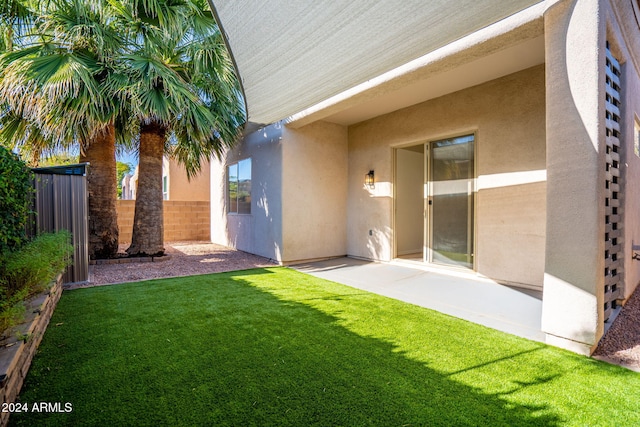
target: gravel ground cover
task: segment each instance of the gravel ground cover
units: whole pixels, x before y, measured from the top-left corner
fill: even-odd
[[[627,367],[640,373],[640,291],[637,288],[625,305],[609,330],[600,342],[598,347],[593,356],[601,360]]]
[[[123,264],[104,264],[91,266],[89,283],[69,286],[68,289],[138,281],[142,280],[205,274],[274,266],[274,262],[268,259],[219,245],[206,242],[174,242],[165,244],[165,253],[169,256],[167,260],[156,262],[134,262]],[[122,246],[119,251],[124,252],[126,246]]]
[[[222,246],[205,242],[174,242],[166,244],[166,253],[171,257],[165,261],[149,263],[134,262],[126,264],[113,264],[93,265],[90,277],[90,283],[72,286],[66,289],[81,287],[96,286],[160,278],[195,275],[273,266],[277,265],[271,260]],[[637,290],[631,297],[620,313],[594,353],[596,358],[640,372],[640,294]],[[123,253],[125,247],[121,247]]]

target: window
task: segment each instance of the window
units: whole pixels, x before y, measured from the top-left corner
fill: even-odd
[[[251,159],[249,158],[230,165],[228,167],[227,183],[228,205],[228,213],[251,214]]]
[[[163,192],[163,200],[168,200],[168,178],[165,174],[165,176],[163,176],[163,184],[162,188]]]

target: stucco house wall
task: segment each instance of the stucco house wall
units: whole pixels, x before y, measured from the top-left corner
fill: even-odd
[[[291,263],[296,261],[347,255],[347,188],[345,184],[347,180],[348,157],[347,150],[347,127],[325,122],[317,122],[298,129],[283,128],[283,180],[282,185],[284,262]]]
[[[189,181],[185,168],[175,160],[171,159],[168,163],[166,174],[168,181],[168,200],[179,201],[209,201],[210,197],[210,175],[211,167],[208,161],[202,162],[200,172],[194,176]]]
[[[533,68],[361,123],[349,127],[349,180],[347,253],[354,256],[385,261],[393,260],[393,196],[393,148],[471,133],[476,133],[476,174],[477,178],[476,219],[476,268],[478,273],[501,281],[541,287],[544,271],[546,204],[546,185],[544,67],[538,66]],[[364,175],[371,169],[375,170],[376,184],[374,190],[364,186]]]
[[[281,123],[271,125],[245,136],[240,143],[220,160],[212,160],[211,177],[212,222],[211,227],[212,241],[273,259],[285,265],[296,261],[346,255],[346,188],[344,184],[347,176],[347,132],[344,126],[320,122],[296,130],[288,129]],[[252,195],[251,214],[232,214],[226,212],[226,166],[247,158],[252,158]]]
[[[283,221],[282,188],[282,128],[279,124],[265,127],[244,137],[241,143],[227,153],[220,159],[212,159],[211,164],[211,236],[212,242],[232,247],[277,261],[282,263],[282,225]],[[226,201],[227,165],[251,157],[252,171],[251,214],[228,214]]]
[[[603,296],[604,272],[604,161],[602,150],[604,143],[604,105],[599,94],[604,93],[604,22],[600,20],[599,2],[563,2],[548,10],[545,15],[546,68],[547,90],[547,113],[548,193],[546,259],[542,327],[550,339],[567,346],[593,345],[603,333],[602,317],[599,301]]]
[[[637,162],[630,163],[631,127],[628,118],[638,103],[623,95],[637,84],[638,75],[637,68],[639,50],[637,43],[639,33],[632,2],[567,2],[557,3],[545,13],[545,40],[546,44],[548,192],[546,259],[542,327],[547,334],[547,342],[589,354],[595,347],[612,319],[607,314],[608,303],[605,299],[605,255],[611,240],[607,238],[605,219],[609,214],[606,207],[606,115],[605,111],[607,44],[611,45],[611,52],[620,62],[624,73],[621,112],[624,118],[621,128],[621,187],[624,195],[621,205],[625,243],[619,259],[624,270],[624,294],[628,296],[637,284],[637,268],[630,259],[628,238],[637,231],[637,220],[632,207],[637,204],[637,196],[630,194],[637,178]],[[628,27],[624,34],[619,31],[620,26]]]

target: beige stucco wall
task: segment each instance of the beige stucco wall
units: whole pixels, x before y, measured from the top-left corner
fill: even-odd
[[[305,260],[342,256],[346,254],[346,229],[347,131],[345,127],[330,123],[319,122],[297,129],[289,129],[282,123],[273,124],[248,134],[220,160],[213,160],[211,164],[211,205],[212,213],[211,234],[213,242],[233,247],[270,258],[284,264]],[[252,197],[251,214],[245,215],[231,214],[226,213],[226,165],[247,158],[252,158]]]
[[[547,84],[548,191],[546,267],[544,285],[542,328],[547,334],[547,342],[587,354],[593,351],[604,332],[604,288],[605,208],[604,204],[605,162],[605,44],[611,42],[613,52],[623,63],[622,146],[623,208],[625,296],[630,294],[640,278],[638,267],[631,259],[631,241],[640,238],[640,225],[637,218],[640,165],[633,152],[633,118],[640,106],[639,89],[640,34],[631,2],[609,2],[605,0],[590,2],[567,0],[553,6],[545,13],[545,35],[547,58]]]
[[[220,160],[214,158],[211,162],[211,234],[212,242],[227,246],[282,262],[282,214],[282,125],[278,123],[260,129],[245,136],[233,149],[226,152]],[[248,158],[252,159],[252,191],[251,214],[227,214],[226,195],[227,165]]]
[[[546,189],[544,66],[533,68],[361,123],[349,127],[349,180],[347,253],[359,257],[388,261],[393,258],[393,147],[407,145],[476,132],[476,171],[478,190],[476,200],[476,271],[497,280],[541,287],[544,273]],[[371,169],[375,169],[376,187],[370,190],[364,186],[364,174]]]
[[[604,276],[604,204],[600,201],[604,182],[604,164],[600,152],[604,142],[604,129],[600,117],[604,118],[603,102],[599,101],[599,93],[604,93],[604,42],[598,2],[581,2],[565,1],[548,10],[545,16],[547,68],[548,196],[546,262],[542,321],[542,327],[551,343],[580,350],[580,346],[591,347],[602,333],[602,310],[598,301],[602,299]]]
[[[201,163],[202,170],[189,181],[185,168],[175,160],[171,159],[168,163],[168,168],[169,200],[180,201],[210,201],[210,163],[207,161]]]
[[[346,186],[348,162],[347,157],[347,128],[340,125],[323,122],[317,122],[298,129],[283,128],[283,171],[282,188],[283,220],[283,261],[288,263],[297,261],[346,255],[346,240],[347,236],[346,223],[347,190]]]
[[[211,199],[211,214],[210,235],[213,242],[264,256],[285,263],[303,260],[346,255],[346,223],[347,127],[329,123],[319,122],[293,131],[280,123],[265,127],[244,137],[234,149],[228,151],[221,160],[213,159],[210,165],[203,165],[203,172],[189,183],[183,168],[173,161],[169,162],[170,190],[170,201],[182,198],[197,200],[197,191],[205,187],[203,180],[207,177],[207,200]],[[226,165],[248,158],[252,159],[252,199],[251,214],[227,214],[226,209]],[[125,213],[122,217],[123,229],[131,228]]]

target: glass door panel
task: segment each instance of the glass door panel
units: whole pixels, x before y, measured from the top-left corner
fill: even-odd
[[[429,171],[428,198],[428,247],[425,255],[429,262],[473,268],[474,176],[474,135],[469,135],[430,143],[428,158]]]

